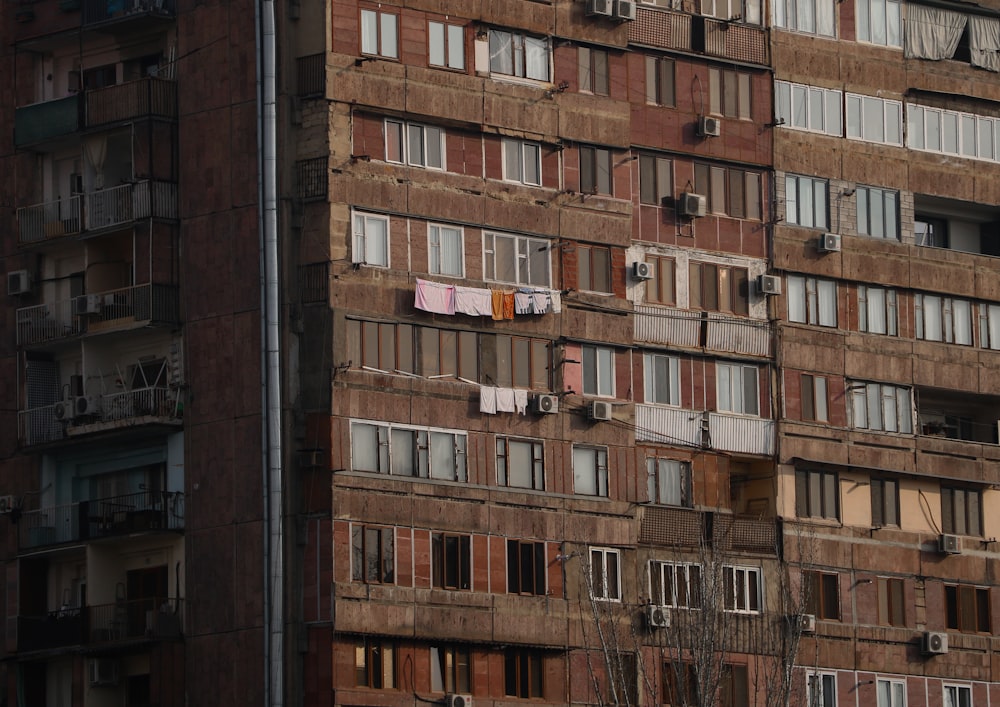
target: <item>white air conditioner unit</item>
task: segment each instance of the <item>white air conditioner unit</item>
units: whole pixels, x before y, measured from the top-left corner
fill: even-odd
[[[82,295],[75,298],[73,310],[75,315],[81,315],[100,314],[102,303],[100,295]]]
[[[657,605],[647,605],[645,608],[645,614],[647,625],[651,628],[666,628],[670,626],[670,617],[668,607]]]
[[[761,275],[758,280],[758,293],[765,295],[780,295],[782,291],[782,285],[780,276],[770,275]]]
[[[706,196],[690,192],[686,192],[681,195],[679,210],[682,215],[690,217],[702,217],[706,215],[707,211],[707,201]]]
[[[90,660],[90,684],[93,686],[113,686],[118,684],[119,680],[119,666],[116,660],[104,658],[96,658]]]
[[[717,137],[721,135],[721,121],[717,118],[709,116],[699,116],[697,126],[697,134],[701,137]]]
[[[595,16],[612,17],[614,12],[614,6],[615,0],[587,0],[586,12],[587,16]]]
[[[558,397],[554,395],[540,394],[535,396],[532,403],[534,412],[541,414],[553,414],[558,413]]]
[[[816,633],[816,616],[813,614],[801,614],[797,616],[798,623],[798,627],[801,633],[808,634]]]
[[[652,266],[644,262],[638,261],[633,263],[632,268],[632,274],[635,279],[642,280],[648,280],[653,278],[653,273]]]
[[[445,701],[446,707],[472,707],[472,696],[464,694],[447,694]]]
[[[74,411],[76,416],[86,416],[95,415],[100,412],[100,398],[96,396],[79,396],[75,398],[75,407]]]
[[[941,534],[938,539],[938,551],[943,554],[962,554],[962,544],[960,536],[951,534]]]
[[[604,401],[594,401],[589,404],[587,411],[589,420],[594,421],[610,421],[612,418],[612,403]]]
[[[0,498],[0,514],[9,513],[15,509],[15,496],[11,495],[2,495]]]
[[[615,0],[614,14],[615,18],[621,21],[634,21],[636,17],[636,3],[632,0]]]
[[[841,237],[839,234],[831,233],[824,233],[819,238],[817,248],[819,252],[828,253],[837,252],[841,252]]]
[[[56,420],[63,421],[73,420],[75,413],[75,400],[71,399],[55,403],[54,408],[54,416]]]
[[[921,652],[925,655],[939,655],[948,653],[948,634],[944,632],[939,632],[927,631],[923,633],[921,644]]]
[[[29,293],[31,285],[29,272],[26,270],[15,270],[7,273],[8,283],[8,295],[17,295]]]

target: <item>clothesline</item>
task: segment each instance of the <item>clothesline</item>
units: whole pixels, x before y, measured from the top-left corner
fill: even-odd
[[[528,394],[527,390],[486,386],[480,386],[480,413],[495,414],[499,412],[516,412],[524,415],[527,409],[528,399]]]
[[[416,282],[414,307],[433,313],[450,315],[461,314],[472,316],[488,316],[495,320],[511,320],[517,315],[539,315],[549,313],[559,313],[561,309],[560,292],[546,289],[528,288],[487,289],[444,284],[417,278]]]

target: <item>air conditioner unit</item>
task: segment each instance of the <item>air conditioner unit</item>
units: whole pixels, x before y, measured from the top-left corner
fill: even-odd
[[[721,135],[721,121],[717,118],[709,116],[699,116],[697,126],[697,134],[701,137],[717,137]]]
[[[614,14],[615,18],[621,21],[634,21],[636,17],[636,3],[632,0],[615,0]]]
[[[117,660],[102,658],[96,658],[90,660],[90,684],[93,686],[113,686],[118,684],[119,678],[119,668]]]
[[[472,707],[472,696],[464,694],[447,694],[445,700],[446,707]]]
[[[681,195],[679,210],[682,215],[690,217],[702,217],[706,215],[707,211],[707,200],[705,196],[690,192],[686,192]]]
[[[925,655],[939,655],[948,653],[948,634],[944,632],[939,632],[927,631],[923,633],[921,644],[921,652]]]
[[[558,397],[554,395],[542,394],[534,396],[533,403],[533,411],[540,414],[553,414],[558,413]]]
[[[837,252],[841,252],[841,237],[839,234],[831,233],[824,233],[819,238],[817,248],[819,252],[828,253]]]
[[[801,614],[797,616],[798,623],[798,627],[801,633],[811,634],[816,632],[816,616],[813,614]]]
[[[780,295],[782,291],[781,277],[773,275],[761,275],[758,280],[758,293],[765,295]]]
[[[8,283],[8,295],[18,295],[28,293],[31,287],[30,278],[30,273],[26,270],[18,270],[7,273]]]
[[[75,298],[73,310],[75,315],[79,315],[100,314],[102,304],[100,295],[82,295]]]
[[[670,617],[668,608],[663,606],[655,605],[647,605],[645,608],[645,614],[647,625],[651,628],[667,628],[670,624]]]
[[[962,554],[962,545],[960,536],[951,534],[941,534],[938,539],[938,551],[943,554]]]
[[[56,420],[63,421],[73,420],[75,413],[75,400],[70,400],[58,401],[54,406],[54,416]]]
[[[15,509],[15,497],[12,495],[2,495],[0,498],[0,514],[9,513]]]
[[[613,16],[615,0],[587,0],[586,12],[587,16],[600,16],[609,17]]]
[[[653,272],[652,267],[649,263],[641,262],[634,262],[632,266],[632,274],[635,279],[642,280],[648,280],[653,278]]]
[[[612,418],[612,403],[604,401],[594,401],[589,404],[587,411],[588,413],[588,419],[592,421],[610,421]]]
[[[79,396],[75,398],[75,416],[82,416],[97,415],[100,411],[100,398],[96,396]]]

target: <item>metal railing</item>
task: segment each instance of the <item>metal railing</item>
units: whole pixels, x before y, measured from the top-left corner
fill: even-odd
[[[710,441],[711,448],[723,451],[766,456],[773,455],[775,448],[775,422],[770,419],[712,412],[708,414]]]
[[[747,454],[770,456],[775,452],[775,425],[774,420],[756,417],[643,404],[637,404],[635,408],[636,422],[636,441],[704,448]]]
[[[23,244],[39,242],[45,239],[78,234],[81,230],[82,221],[81,216],[81,195],[74,195],[69,198],[18,208],[17,213],[19,242]]]
[[[665,9],[657,9],[638,7],[636,13],[636,20],[629,25],[629,42],[670,49],[674,49],[688,51],[692,51],[692,42],[691,25],[692,15]]]
[[[112,604],[93,605],[86,607],[88,631],[88,642],[93,643],[106,643],[142,639],[176,639],[182,635],[184,600],[177,598],[150,598],[118,601]]]
[[[302,303],[327,302],[329,294],[329,262],[324,262],[305,265],[299,268],[299,281]]]
[[[21,308],[16,311],[17,345],[22,346],[60,340],[78,335],[84,330],[83,323],[74,313],[72,299],[57,302]]]
[[[780,528],[778,519],[745,516],[680,507],[650,505],[643,507],[640,517],[640,543],[678,547],[710,547],[718,551],[742,551],[773,555],[780,554]]]
[[[138,80],[86,91],[84,95],[85,114],[84,119],[87,126],[92,127],[150,116],[169,118],[177,118],[177,85],[175,81],[157,77],[147,77]]]
[[[147,15],[154,15],[166,17],[173,17],[175,13],[175,0],[83,0],[82,11],[82,21],[84,25],[123,19],[134,16]]]
[[[32,446],[62,440],[67,437],[66,426],[56,418],[56,403],[33,408],[18,412],[19,439],[24,446]]]
[[[298,197],[304,200],[326,198],[328,191],[328,172],[329,160],[326,156],[296,161]]]
[[[711,312],[707,315],[706,348],[716,351],[766,357],[771,353],[772,328],[768,321],[752,319]]]
[[[681,310],[662,306],[635,305],[635,336],[638,341],[661,344],[691,347],[699,347],[701,338],[702,313],[698,311]]]
[[[44,650],[83,644],[85,639],[83,612],[78,608],[53,611],[41,616],[32,616],[18,615],[17,620],[17,651],[27,651]]]
[[[665,8],[639,7],[636,11],[636,20],[629,26],[629,42],[666,49],[700,52],[709,55],[762,65],[769,64],[769,55],[766,30],[761,26],[691,14]]]
[[[325,52],[297,58],[297,95],[300,97],[317,96],[325,93]]]
[[[635,323],[636,339],[640,341],[666,345],[692,347],[703,347],[714,351],[766,357],[771,355],[772,326],[769,321],[715,312],[705,312],[675,309],[669,307],[650,305],[635,305]]]
[[[105,422],[131,419],[139,417],[150,417],[177,419],[180,415],[178,404],[178,391],[165,387],[151,386],[102,396],[100,419]]]

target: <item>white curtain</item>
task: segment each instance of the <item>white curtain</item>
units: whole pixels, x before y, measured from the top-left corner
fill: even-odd
[[[905,57],[939,60],[953,57],[966,24],[967,18],[962,14],[943,9],[908,3],[904,37]]]
[[[104,185],[104,179],[103,168],[105,163],[107,152],[107,138],[104,136],[94,136],[87,139],[84,145],[85,156],[88,162],[94,170],[95,176],[94,189],[102,189]]]
[[[971,65],[1000,73],[1000,19],[977,16],[969,16],[969,22]]]

